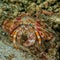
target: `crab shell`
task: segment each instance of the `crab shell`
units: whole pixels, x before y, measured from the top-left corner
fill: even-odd
[[[11,32],[19,26],[19,25],[24,24],[30,24],[31,22],[31,24],[35,22],[32,18],[26,16],[24,17],[18,17],[12,20],[13,19],[9,20],[8,19],[3,22],[2,28],[8,32],[9,33],[13,33]]]
[[[12,20],[5,20],[3,23],[2,28],[9,33],[12,40],[15,46],[16,46],[16,44],[17,40],[20,45],[21,36],[24,34],[27,34],[27,38],[29,39],[25,40],[27,41],[22,44],[25,46],[30,46],[34,45],[34,44],[37,39],[40,45],[41,43],[41,41],[44,40],[51,40],[53,37],[52,33],[49,32],[45,29],[47,26],[45,23],[37,19],[35,19],[29,16],[20,16],[22,17],[18,17]]]

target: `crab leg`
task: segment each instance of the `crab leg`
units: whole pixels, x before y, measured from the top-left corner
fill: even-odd
[[[17,34],[18,30],[16,30],[11,34],[12,38],[14,47],[17,48],[16,41]]]
[[[38,32],[35,30],[36,35],[38,39],[39,44],[41,44],[41,37],[40,37]]]
[[[34,26],[35,30],[35,33],[38,39],[39,44],[41,44],[41,38],[39,34],[36,26]]]

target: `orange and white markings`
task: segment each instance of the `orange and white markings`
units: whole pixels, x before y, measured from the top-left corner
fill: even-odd
[[[18,30],[14,30],[16,31],[13,31],[11,35],[13,42],[14,45],[16,45],[16,38]]]
[[[41,37],[40,37],[38,32],[35,30],[36,35],[38,39],[39,44],[41,44]]]

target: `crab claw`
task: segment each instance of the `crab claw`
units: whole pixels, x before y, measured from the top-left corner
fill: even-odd
[[[35,41],[36,40],[31,39],[33,40],[28,40],[24,43],[22,44],[26,47],[28,47],[34,45]]]

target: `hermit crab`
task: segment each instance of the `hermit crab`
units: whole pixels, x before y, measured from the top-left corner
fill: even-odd
[[[16,47],[17,48],[18,45],[20,45],[21,42],[21,40],[24,40],[23,44],[25,47],[28,47],[34,45],[36,41],[38,41],[38,44],[41,44],[41,42],[42,40],[51,40],[53,38],[53,34],[52,33],[46,30],[47,26],[45,23],[39,20],[39,19],[33,18],[34,17],[28,16],[28,15],[21,15],[17,17],[12,20],[12,19],[10,20],[10,19],[8,19],[3,22],[2,27],[3,29],[9,33],[10,37],[13,42],[14,47]],[[16,44],[16,43],[18,43]],[[19,44],[17,45],[17,44]]]

